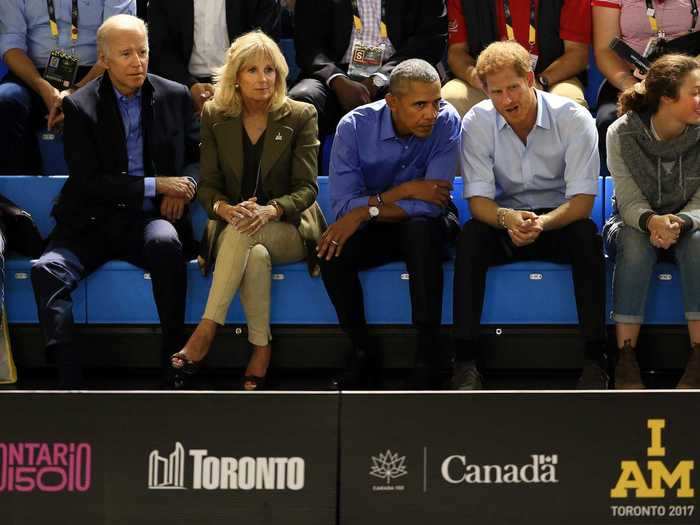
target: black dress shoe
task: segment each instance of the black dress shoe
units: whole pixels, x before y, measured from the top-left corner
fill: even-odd
[[[456,362],[455,369],[452,378],[451,385],[453,390],[480,390],[483,388],[482,377],[474,361],[468,361],[464,362]]]
[[[377,352],[373,350],[370,352],[360,348],[354,348],[346,355],[346,365],[341,374],[332,381],[336,386],[334,389],[352,390],[355,389],[366,389],[377,384],[378,380],[377,374],[378,370],[378,365]]]
[[[596,360],[586,360],[577,383],[577,389],[590,390],[604,390],[609,388],[609,378],[608,374],[605,370],[605,366]]]

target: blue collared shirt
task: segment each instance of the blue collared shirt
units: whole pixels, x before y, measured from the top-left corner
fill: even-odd
[[[117,101],[123,124],[128,158],[128,176],[144,177],[143,134],[141,122],[141,91],[140,89],[133,95],[129,97],[123,95],[115,88],[113,88]],[[148,210],[153,209],[153,203],[151,198],[155,196],[155,177],[146,177],[144,180],[144,210]]]
[[[413,179],[436,179],[452,181],[457,172],[457,166],[460,126],[459,115],[449,103],[441,102],[437,119],[430,137],[422,139],[415,136],[397,137],[393,124],[390,110],[383,99],[357,108],[344,116],[338,125],[331,153],[330,170],[330,201],[336,220],[355,208],[368,205],[370,197]],[[406,199],[395,202],[410,216],[438,216],[444,212],[442,207],[420,200]]]
[[[0,59],[10,49],[17,48],[23,50],[30,58],[41,72],[46,66],[51,49],[59,48],[69,53],[74,47],[81,66],[93,66],[97,60],[96,33],[99,26],[109,17],[118,14],[136,14],[136,0],[78,0],[79,19],[78,26],[78,40],[75,46],[71,39],[71,14],[72,0],[54,0],[59,34],[58,40],[53,37],[50,30],[47,4],[46,0],[1,0],[0,5]]]
[[[464,179],[464,198],[479,196],[493,199],[501,206],[524,210],[558,207],[577,194],[595,195],[600,166],[598,148],[598,136],[594,120],[585,108],[568,99],[537,90],[537,121],[527,138],[527,146],[522,142],[489,100],[477,104],[465,116],[462,124],[461,147],[461,172]]]

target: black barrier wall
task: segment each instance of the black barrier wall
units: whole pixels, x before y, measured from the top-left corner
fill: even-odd
[[[258,525],[385,525],[389,524],[482,525],[698,525],[698,462],[700,454],[699,392],[593,393],[564,392],[388,393],[129,393],[62,393],[0,392],[0,524],[5,525],[81,524]]]
[[[195,393],[191,394],[107,393],[69,394],[45,393],[0,393],[0,411],[3,423],[0,433],[0,521],[3,525],[192,524],[309,524],[328,525],[336,521],[338,395],[330,394],[283,394]]]
[[[700,455],[700,426],[698,419],[700,393],[583,394],[574,392],[518,393],[483,393],[471,394],[344,394],[342,400],[340,524],[347,525],[425,524],[427,519],[438,525],[476,524],[481,525],[554,525],[655,524],[698,525],[699,521],[696,465]]]

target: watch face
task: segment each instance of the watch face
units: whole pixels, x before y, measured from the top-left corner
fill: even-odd
[[[371,218],[374,218],[378,216],[379,214],[379,208],[375,206],[370,206],[369,209],[369,214]]]

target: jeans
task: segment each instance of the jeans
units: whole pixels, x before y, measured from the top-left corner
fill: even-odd
[[[629,226],[624,226],[611,232],[607,239],[609,256],[616,262],[613,277],[613,286],[614,320],[620,323],[641,324],[643,321],[647,295],[655,264],[664,251],[651,245],[648,234]],[[667,251],[678,264],[681,276],[686,320],[700,320],[700,268],[697,263],[700,259],[700,230],[682,234],[679,241]]]

